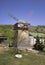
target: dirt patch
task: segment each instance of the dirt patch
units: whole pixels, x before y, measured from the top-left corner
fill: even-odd
[[[0,51],[8,51],[9,49],[9,47],[5,45],[0,45]]]

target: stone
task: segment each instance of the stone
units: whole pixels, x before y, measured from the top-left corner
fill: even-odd
[[[22,58],[22,55],[20,54],[16,54],[15,57],[18,58]]]

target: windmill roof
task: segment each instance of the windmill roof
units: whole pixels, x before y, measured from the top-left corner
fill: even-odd
[[[16,23],[21,24],[26,24],[30,25],[30,24],[22,20],[20,20]]]

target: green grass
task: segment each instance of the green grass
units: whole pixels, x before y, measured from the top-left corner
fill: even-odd
[[[45,55],[36,54],[25,52],[21,52],[23,56],[21,59],[16,58],[15,56],[15,52],[12,48],[10,51],[4,51],[0,52],[0,65],[45,65]],[[2,52],[3,52],[3,53],[2,54]]]
[[[38,36],[43,38],[44,36],[45,38],[45,34],[43,33],[38,33],[30,32],[30,34],[34,37],[36,37],[38,34]]]

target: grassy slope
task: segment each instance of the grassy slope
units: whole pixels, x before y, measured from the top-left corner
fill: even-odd
[[[0,51],[0,65],[45,65],[45,55],[36,55],[31,53],[22,53],[23,56],[23,58],[20,59],[18,59],[14,57],[15,56],[15,52],[13,52],[12,50],[10,52],[8,51],[8,52]],[[5,27],[2,27],[0,26],[0,33],[3,33],[4,30],[4,32],[8,37],[11,38],[13,33],[13,31],[12,31],[12,27],[10,28],[10,26],[7,26],[7,29],[6,26]],[[25,54],[28,54],[28,55],[25,55]],[[12,31],[12,33],[11,32]],[[32,29],[31,29],[32,30]],[[2,31],[2,32],[1,31]],[[11,33],[11,34],[10,33]]]
[[[8,51],[8,52],[4,52],[2,51],[2,52],[0,52],[0,65],[45,65],[45,55],[37,55],[38,54],[26,53],[26,52],[24,52],[22,53],[23,57],[20,59],[15,58],[15,52],[12,50],[10,52]],[[27,54],[26,56],[25,54]],[[2,53],[3,52],[3,53]]]
[[[43,33],[37,33],[32,32],[28,33],[30,34],[34,37],[36,37],[38,34],[38,36],[43,38],[44,36],[45,38],[45,34]]]
[[[6,35],[10,40],[14,35],[13,25],[0,25],[0,37],[2,35]],[[29,28],[29,32],[36,32],[36,28],[38,30],[38,32],[40,32],[45,33],[45,26],[38,26],[38,29],[37,28],[37,26],[30,26]],[[35,34],[34,33],[34,35],[35,35]]]

